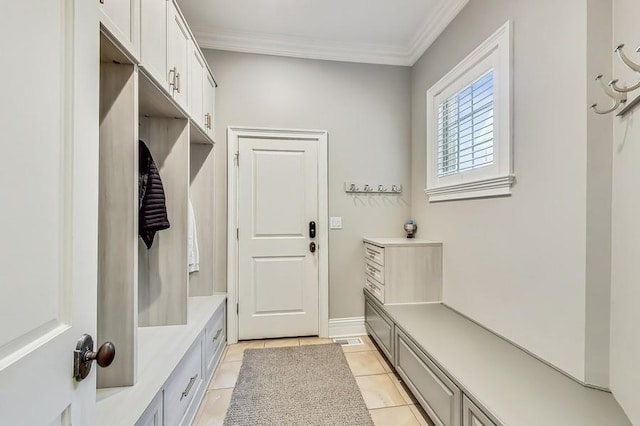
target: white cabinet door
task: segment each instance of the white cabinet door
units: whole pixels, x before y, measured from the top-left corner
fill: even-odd
[[[169,91],[169,85],[167,67],[167,36],[168,14],[169,8],[167,0],[141,0],[141,65],[146,71],[158,84],[164,90]]]
[[[84,333],[96,336],[98,184],[98,160],[99,14],[98,1],[48,0],[4,1],[0,21],[0,52],[15,65],[2,67],[3,95],[0,105],[0,125],[3,141],[0,145],[0,198],[5,208],[0,209],[0,421],[2,425],[96,425],[95,364],[87,379],[78,383],[73,379],[73,361],[77,340]]]
[[[472,401],[468,399],[465,394],[463,398],[463,426],[495,426],[495,423],[490,420]]]
[[[216,85],[213,77],[209,74],[208,69],[205,69],[204,88],[204,101],[203,105],[204,112],[207,122],[206,131],[209,136],[213,139],[215,139],[215,126],[214,128],[215,120],[215,95]]]
[[[168,31],[169,41],[168,69],[170,92],[178,104],[186,111],[188,111],[189,104],[188,100],[189,96],[188,81],[189,48],[190,37],[188,29],[184,20],[176,5],[170,1],[170,10]]]
[[[140,19],[140,0],[94,0],[100,3],[100,20],[104,28],[137,60],[140,56],[140,29],[139,25]]]
[[[189,82],[190,98],[189,100],[191,116],[192,118],[198,126],[206,131],[207,120],[203,111],[203,91],[204,75],[206,71],[206,65],[198,47],[191,41],[190,64],[190,75]]]

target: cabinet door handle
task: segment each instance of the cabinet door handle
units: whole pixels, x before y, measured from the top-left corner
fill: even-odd
[[[177,70],[176,67],[175,67],[170,70],[169,71],[169,80],[170,80],[169,84],[170,88],[172,85],[174,90],[175,90],[176,80],[176,74]]]
[[[99,0],[100,4],[104,4],[104,0]]]
[[[220,335],[222,331],[222,329],[218,329],[216,335],[213,337],[212,342],[215,342],[218,338]]]
[[[181,395],[180,401],[189,395],[190,392],[195,382],[198,377],[198,374],[194,375],[196,376],[191,377],[189,383]]]

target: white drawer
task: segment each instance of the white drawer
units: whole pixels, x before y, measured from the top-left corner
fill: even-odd
[[[175,425],[182,424],[184,416],[188,409],[195,395],[203,384],[202,363],[202,355],[203,333],[200,336],[188,351],[167,382],[164,389],[165,395],[164,401],[165,411],[165,425]]]
[[[365,270],[366,274],[380,283],[383,284],[385,283],[384,278],[384,267],[368,260],[365,260]]]
[[[164,426],[163,417],[163,393],[164,392],[160,391],[153,400],[140,418],[135,424],[135,426]]]
[[[365,280],[365,286],[382,304],[385,301],[384,296],[384,285],[383,285],[368,277]]]
[[[205,328],[205,365],[207,377],[212,373],[219,354],[224,347],[226,341],[225,318],[225,304],[223,304],[216,312]]]
[[[364,251],[365,259],[370,260],[379,264],[380,265],[384,266],[384,260],[385,258],[384,253],[384,248],[379,247],[365,242],[364,247]]]
[[[378,344],[388,358],[388,359],[393,360],[393,350],[392,346],[393,324],[390,319],[389,319],[376,308],[374,304],[367,299],[365,299],[365,320],[367,329],[371,335]]]
[[[437,426],[461,426],[462,393],[452,381],[399,330],[397,330],[395,342],[396,354],[396,370],[406,383],[427,413]]]
[[[474,403],[465,396],[463,396],[463,425],[468,426],[496,426]]]

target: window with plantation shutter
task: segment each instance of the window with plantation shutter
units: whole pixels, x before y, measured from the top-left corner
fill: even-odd
[[[475,81],[440,104],[438,110],[438,176],[445,176],[493,164],[493,118],[494,114],[493,83],[493,71],[491,70]]]
[[[498,31],[430,89],[427,93],[427,187],[425,191],[430,201],[442,201],[458,199],[510,195],[514,177],[512,167],[511,133],[511,50],[510,23],[506,22]]]

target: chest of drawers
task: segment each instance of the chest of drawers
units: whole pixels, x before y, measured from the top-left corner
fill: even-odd
[[[423,240],[400,238],[364,238],[364,249],[365,287],[382,303],[408,303],[441,301],[442,291],[442,243]]]

